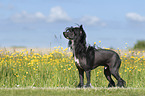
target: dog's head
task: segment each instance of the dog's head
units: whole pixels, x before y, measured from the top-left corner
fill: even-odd
[[[82,25],[78,26],[80,27],[70,27],[66,28],[66,30],[67,31],[63,32],[64,37],[67,39],[72,40],[76,40],[78,38],[84,38],[85,40],[86,36],[86,35],[83,29]]]

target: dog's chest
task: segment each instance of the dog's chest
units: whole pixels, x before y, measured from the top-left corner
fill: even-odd
[[[82,68],[79,60],[76,56],[75,54],[75,50],[74,41],[72,39],[72,46],[74,57],[74,58],[76,65],[80,67],[81,68]]]
[[[75,55],[74,58],[74,59],[78,67],[79,66],[81,68],[82,68],[80,62],[78,58],[77,59]]]
[[[74,56],[75,62],[79,64],[80,66],[79,59],[75,57],[77,56]]]

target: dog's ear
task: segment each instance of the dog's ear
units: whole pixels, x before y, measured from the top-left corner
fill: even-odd
[[[80,24],[80,29],[81,29],[80,33],[82,34],[83,30],[83,26],[81,25]]]
[[[83,27],[84,26],[80,25],[80,29],[83,29]]]

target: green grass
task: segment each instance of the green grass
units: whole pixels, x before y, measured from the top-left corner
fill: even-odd
[[[75,65],[74,60],[72,57],[72,53],[68,52],[67,49],[64,49],[60,47],[55,50],[52,51],[47,54],[36,53],[35,50],[31,50],[30,54],[27,50],[21,50],[19,53],[18,51],[12,52],[0,50],[0,88],[19,88],[36,87],[46,88],[50,87],[51,88],[64,87],[75,88],[79,82],[78,70],[77,70]],[[125,53],[121,56],[122,64],[120,68],[119,72],[122,78],[126,81],[127,85],[127,87],[136,88],[145,88],[145,82],[144,84],[145,76],[145,59],[142,54],[145,52],[143,51],[136,52],[132,51],[127,53],[129,54]],[[103,67],[98,67],[98,68],[92,71],[91,74],[91,82],[92,86],[97,87],[101,87],[105,88],[108,86],[108,82],[104,76]],[[119,53],[122,51],[116,51]],[[117,83],[117,82],[114,77],[115,82]],[[86,77],[85,79],[85,84],[86,82]]]
[[[10,89],[0,89],[0,92],[1,96],[145,96],[145,89],[123,88],[94,88],[84,89],[68,88],[18,88],[20,89],[16,88],[12,89],[14,88]]]

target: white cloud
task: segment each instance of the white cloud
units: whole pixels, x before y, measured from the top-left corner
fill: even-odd
[[[142,16],[136,13],[127,13],[126,16],[129,20],[140,22],[145,22],[145,16]]]
[[[94,16],[83,16],[80,20],[80,22],[88,25],[93,25],[106,26],[106,23],[103,23],[98,17]]]
[[[10,19],[14,22],[19,23],[30,23],[45,22],[49,23],[56,22],[66,22],[77,21],[75,20],[77,19],[72,19],[72,18],[68,16],[68,14],[59,6],[55,6],[57,7],[53,7],[50,9],[50,13],[47,14],[49,15],[45,15],[42,13],[41,12],[29,13],[25,11],[23,11],[20,13],[14,14],[13,17],[12,15]],[[76,20],[79,21],[79,23],[85,24],[91,26],[106,26],[106,23],[105,23],[100,20],[101,19],[95,16],[84,16],[81,18],[80,18]]]
[[[11,19],[13,22],[21,23],[28,22],[38,22],[39,21],[50,22],[65,21],[71,21],[71,19],[67,14],[61,7],[58,6],[56,7],[51,8],[50,13],[48,16],[46,16],[42,13],[41,12],[37,12],[32,14],[27,13],[26,11],[22,11],[21,13],[18,13],[12,16]]]
[[[46,17],[40,12],[38,12],[34,14],[35,17],[40,19],[44,19]]]
[[[51,22],[60,21],[71,21],[71,19],[67,14],[61,7],[58,6],[56,7],[51,8],[50,13],[48,17],[47,22]]]
[[[22,13],[18,13],[12,16],[11,19],[13,22],[21,23],[22,22],[33,22],[45,20],[45,16],[40,12],[37,12],[33,14],[30,14],[25,11],[20,12]]]

